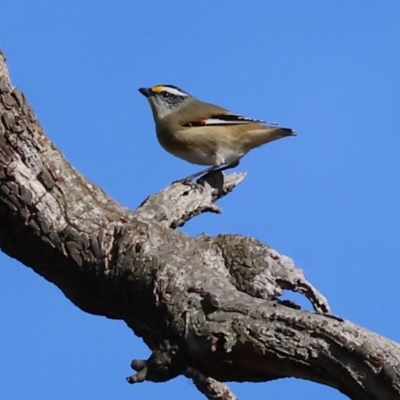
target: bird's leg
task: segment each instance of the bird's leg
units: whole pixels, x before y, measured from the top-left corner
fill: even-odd
[[[237,167],[241,161],[237,160],[231,163],[214,170],[210,171],[207,172],[209,172],[216,171],[214,172],[221,171],[222,171]]]
[[[219,166],[212,166],[203,170],[193,174],[186,177],[172,182],[173,184],[176,183],[181,183],[190,185],[194,183],[191,181],[195,178],[204,174],[206,174],[215,170],[219,168]]]
[[[223,175],[224,176],[222,171],[233,168],[239,165],[239,160],[236,161],[226,165],[224,165],[221,167],[219,167],[207,172],[203,175],[197,180],[197,183],[201,183],[202,184],[209,176],[212,180],[208,182],[212,185],[214,184],[210,183],[211,182],[218,182],[222,190],[222,186],[224,181]],[[215,180],[216,177],[218,177],[216,181]]]
[[[189,185],[193,185],[193,184],[192,180],[200,176],[203,178],[208,174],[214,172],[221,172],[228,169],[234,168],[239,165],[240,160],[238,160],[229,164],[221,166],[212,166],[203,170],[188,176],[182,179],[171,182],[174,183],[181,183]]]

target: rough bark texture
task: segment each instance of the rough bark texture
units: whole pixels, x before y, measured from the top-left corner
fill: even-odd
[[[175,229],[203,211],[220,212],[214,201],[230,192],[245,176],[238,174],[208,176],[202,183],[191,186],[176,184],[145,200],[136,212],[126,209],[85,178],[68,163],[46,136],[22,93],[10,84],[4,57],[0,55],[0,248],[58,286],[72,302],[86,312],[124,320],[137,336],[142,337],[153,353],[148,360],[133,360],[132,367],[137,373],[127,379],[132,383],[147,380],[159,382],[168,380],[182,374],[191,378],[199,389],[210,399],[236,399],[223,381],[267,381],[284,377],[299,377],[328,385],[355,399],[400,399],[400,345],[330,314],[328,302],[304,277],[302,271],[295,267],[292,260],[253,238],[231,235],[190,237]],[[303,311],[295,303],[281,301],[277,298],[286,288],[304,294],[311,302],[316,312]]]

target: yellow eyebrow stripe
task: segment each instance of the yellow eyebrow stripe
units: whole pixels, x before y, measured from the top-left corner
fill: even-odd
[[[162,85],[159,85],[152,87],[151,91],[157,93],[161,92],[164,88],[164,86]]]

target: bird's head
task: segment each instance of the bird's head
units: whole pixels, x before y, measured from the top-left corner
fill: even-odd
[[[170,85],[157,85],[150,88],[140,88],[139,91],[142,94],[147,98],[151,106],[154,116],[161,119],[176,111],[180,107],[188,101],[194,98],[189,94],[176,86]]]

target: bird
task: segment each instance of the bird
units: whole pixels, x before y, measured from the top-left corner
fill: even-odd
[[[199,100],[185,91],[176,86],[168,84],[163,84],[147,88],[138,88],[139,92],[146,97],[150,104],[156,128],[156,132],[159,143],[169,153],[190,163],[207,166],[207,168],[174,182],[188,183],[196,178],[214,171],[223,171],[238,166],[242,157],[251,150],[265,144],[284,137],[297,136],[292,128],[284,128],[261,120],[249,118],[233,113],[222,107]]]

